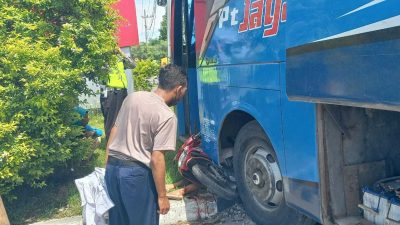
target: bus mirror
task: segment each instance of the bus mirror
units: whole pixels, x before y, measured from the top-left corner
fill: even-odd
[[[157,5],[159,6],[163,6],[163,7],[167,5],[167,0],[157,0]]]

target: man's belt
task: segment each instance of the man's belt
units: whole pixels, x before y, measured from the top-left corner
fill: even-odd
[[[107,91],[119,91],[127,89],[125,88],[119,88],[107,87]]]
[[[112,156],[109,156],[108,159],[107,163],[112,165],[121,166],[125,166],[129,167],[134,166],[138,166],[148,168],[142,162],[133,160],[124,160],[116,158]]]

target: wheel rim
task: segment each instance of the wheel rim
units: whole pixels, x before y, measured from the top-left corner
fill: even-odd
[[[247,152],[245,160],[245,166],[244,170],[245,182],[248,190],[253,197],[256,203],[266,210],[271,211],[276,210],[280,205],[283,199],[283,186],[281,173],[275,155],[271,149],[262,146],[258,146],[251,149]]]

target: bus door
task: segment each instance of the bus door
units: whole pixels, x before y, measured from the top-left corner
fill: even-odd
[[[194,0],[187,0],[181,1],[171,0],[169,14],[170,12],[169,21],[169,36],[171,52],[171,62],[182,67],[186,72],[188,76],[188,90],[187,94],[181,102],[177,106],[177,115],[179,119],[178,128],[178,132],[179,136],[185,136],[199,132],[199,117],[197,87],[196,58],[195,48],[194,27],[195,27],[194,20]]]

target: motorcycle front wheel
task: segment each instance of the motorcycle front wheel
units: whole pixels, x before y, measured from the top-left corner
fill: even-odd
[[[208,163],[197,163],[192,166],[192,173],[200,183],[207,187],[208,190],[213,193],[220,197],[228,200],[232,200],[237,197],[236,190],[236,185],[231,181],[229,179],[220,168],[216,165],[210,162]]]

